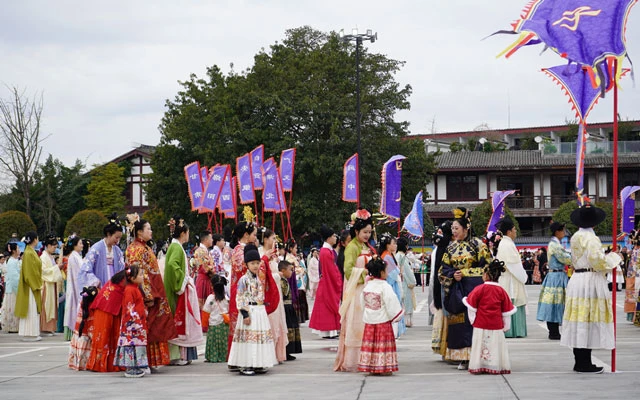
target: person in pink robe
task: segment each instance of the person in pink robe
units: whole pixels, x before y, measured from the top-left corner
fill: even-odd
[[[336,263],[337,256],[334,250],[337,238],[333,230],[325,226],[321,226],[320,233],[324,243],[320,251],[319,262],[320,279],[309,325],[313,332],[325,338],[336,338],[340,329],[340,316],[339,311],[343,280],[339,269]]]

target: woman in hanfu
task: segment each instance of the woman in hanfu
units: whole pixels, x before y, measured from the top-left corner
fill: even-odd
[[[443,308],[446,312],[445,315],[447,330],[445,360],[460,362],[459,369],[467,369],[470,360],[473,329],[468,317],[466,308],[461,299],[467,295],[477,286],[483,283],[483,268],[491,262],[491,255],[486,245],[479,239],[470,235],[471,224],[466,209],[459,208],[453,211],[455,219],[452,224],[452,241],[443,255],[439,278],[444,290]]]
[[[365,265],[375,255],[375,250],[369,246],[368,242],[371,236],[373,225],[371,215],[366,209],[360,209],[355,214],[355,220],[350,230],[352,239],[345,249],[345,260],[344,264],[345,280],[342,303],[340,307],[341,327],[338,346],[338,351],[334,365],[334,371],[357,372],[364,328],[364,309],[360,299],[363,291],[367,272]]]
[[[433,314],[432,335],[432,339],[431,346],[434,353],[439,354],[444,358],[446,351],[446,342],[447,332],[446,319],[444,314],[443,305],[444,291],[439,278],[439,273],[442,266],[442,261],[443,257],[446,252],[452,238],[451,221],[446,221],[435,229],[432,239],[434,244],[430,259],[431,269],[428,299],[430,312]]]
[[[537,312],[537,320],[546,322],[549,333],[548,338],[551,340],[560,340],[561,338],[559,327],[562,324],[565,306],[565,296],[568,279],[565,269],[565,265],[571,265],[571,253],[564,249],[560,241],[565,235],[565,225],[557,222],[553,222],[550,227],[552,235],[551,239],[548,245],[548,266],[549,270],[542,284],[539,297]]]
[[[416,306],[416,299],[414,291],[417,282],[414,273],[412,261],[407,254],[408,248],[408,240],[403,237],[397,238],[397,246],[396,259],[402,275],[402,284],[403,300],[404,316],[406,327],[412,327],[412,318],[413,312]]]
[[[304,270],[301,266],[299,261],[297,252],[298,248],[297,244],[293,238],[290,238],[285,245],[285,254],[284,259],[293,265],[293,274],[288,280],[291,287],[292,302],[296,311],[299,323],[305,323],[308,319],[308,304],[306,298],[306,294],[305,290],[301,290],[302,284],[304,281],[304,276],[300,277],[298,275],[303,274]],[[300,297],[304,294],[304,298]]]
[[[124,259],[122,251],[118,246],[123,233],[123,229],[117,218],[117,214],[113,213],[109,218],[109,224],[103,228],[104,238],[91,247],[85,257],[78,276],[78,285],[80,288],[92,286],[101,287],[116,273],[124,269]]]
[[[43,284],[42,275],[42,262],[35,251],[35,248],[38,243],[38,236],[36,232],[28,232],[23,239],[26,245],[22,259],[14,314],[19,320],[18,336],[21,336],[23,341],[40,341],[40,320],[39,315],[41,311],[41,292]]]
[[[147,327],[147,354],[149,366],[154,367],[170,364],[170,357],[168,341],[177,337],[174,319],[170,308],[158,262],[153,250],[148,244],[153,235],[150,223],[143,219],[136,219],[131,225],[130,229],[134,240],[128,247],[126,251],[127,264],[138,264],[144,273],[143,282],[141,286],[147,313],[146,323]]]
[[[244,221],[238,224],[234,227],[232,235],[233,239],[232,245],[233,249],[231,260],[231,273],[229,291],[230,295],[229,300],[229,324],[228,351],[230,351],[236,326],[238,314],[238,309],[236,303],[237,285],[240,278],[246,274],[247,270],[244,261],[244,249],[247,243],[255,244],[257,237],[257,230],[255,225],[251,222]],[[229,366],[230,369],[235,370],[234,366]]]
[[[210,231],[203,231],[199,237],[199,245],[195,250],[191,262],[197,270],[196,286],[196,290],[198,297],[199,308],[202,309],[205,301],[210,294],[213,294],[213,288],[211,282],[211,277],[214,273],[214,262],[209,252],[209,247],[211,247],[213,242],[212,236]],[[203,325],[203,332],[206,332],[208,328],[208,322]]]
[[[209,253],[212,259],[213,263],[214,273],[223,276],[227,276],[224,265],[224,258],[223,251],[226,244],[223,236],[219,234],[212,234],[212,240],[213,246]]]
[[[18,332],[19,319],[14,314],[20,277],[21,264],[20,255],[20,251],[16,243],[7,243],[6,250],[9,256],[6,262],[5,289],[4,298],[2,304],[2,319],[0,323],[2,326],[2,331],[8,333],[14,333]]]
[[[640,231],[632,230],[629,235],[629,240],[634,247],[633,248],[630,255],[626,271],[625,288],[625,296],[624,311],[627,315],[627,320],[633,322],[636,311],[636,306],[640,284],[640,281],[637,280],[638,268],[638,262],[640,262]]]
[[[189,239],[189,227],[178,215],[169,221],[172,242],[168,249],[165,262],[164,281],[165,293],[174,318],[177,336],[176,338],[169,340],[169,348],[171,365],[187,365],[197,358],[197,346],[203,342],[200,311],[199,313],[197,294],[193,280],[189,274],[187,256],[183,246]]]
[[[257,232],[257,236],[260,243],[259,251],[261,256],[262,264],[258,275],[264,288],[270,289],[265,291],[266,294],[275,289],[275,293],[268,296],[265,295],[265,303],[269,297],[271,302],[276,301],[277,305],[273,311],[267,310],[268,317],[271,327],[273,335],[277,361],[280,363],[287,360],[288,329],[287,326],[281,285],[279,284],[281,278],[278,269],[277,242],[276,235],[273,231],[265,227],[260,227]],[[267,274],[271,275],[271,279],[267,279]],[[274,294],[277,298],[273,299]]]
[[[397,250],[397,239],[389,234],[385,233],[381,235],[379,242],[378,252],[386,265],[386,281],[392,288],[400,304],[403,305],[403,295],[401,278],[402,274],[395,257],[395,254]],[[404,317],[402,317],[396,322],[392,323],[394,330],[395,337],[398,338],[406,332],[406,327]]]
[[[498,224],[498,230],[504,234],[498,245],[495,258],[505,263],[506,271],[500,275],[498,283],[508,293],[513,304],[517,308],[517,312],[511,315],[511,320],[510,329],[504,333],[506,338],[523,337],[527,337],[526,313],[527,299],[525,285],[527,278],[527,274],[522,264],[520,255],[514,242],[517,235],[517,230],[513,221],[509,218],[502,218]]]
[[[78,312],[81,300],[81,293],[83,288],[78,286],[78,276],[82,263],[81,253],[83,248],[83,242],[79,236],[71,236],[66,241],[64,247],[63,254],[67,254],[68,259],[67,264],[67,273],[65,307],[64,317],[65,339],[70,340],[76,325]]]
[[[40,315],[40,330],[50,336],[53,336],[57,329],[58,311],[58,285],[63,282],[63,278],[59,264],[57,264],[53,256],[58,246],[58,239],[50,234],[44,242],[44,250],[40,256],[42,263],[42,278],[43,282],[42,299],[42,311]]]

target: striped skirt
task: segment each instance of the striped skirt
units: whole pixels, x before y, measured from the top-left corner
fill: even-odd
[[[389,320],[388,322],[379,324],[365,324],[365,327],[363,336],[358,367],[358,371],[377,374],[398,371],[398,365],[395,338],[392,325]]]

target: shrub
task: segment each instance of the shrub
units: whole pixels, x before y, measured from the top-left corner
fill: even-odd
[[[579,228],[570,221],[570,216],[573,211],[578,208],[576,201],[572,200],[562,204],[552,216],[553,221],[565,224],[567,229],[572,233],[575,233]],[[604,210],[606,214],[605,220],[594,228],[596,235],[612,235],[612,221],[613,219],[612,214],[613,209],[611,203],[603,202],[595,202],[594,205]]]
[[[36,226],[29,216],[24,212],[12,210],[0,214],[0,240],[2,244],[7,243],[14,233],[19,239],[26,233],[30,231],[36,231]]]
[[[77,213],[67,222],[64,234],[66,237],[73,233],[83,238],[89,239],[94,242],[103,238],[103,227],[109,223],[107,219],[99,210],[87,209],[89,210],[84,210]]]

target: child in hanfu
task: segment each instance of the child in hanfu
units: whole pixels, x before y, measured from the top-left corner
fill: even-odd
[[[508,293],[498,284],[498,279],[505,270],[504,262],[494,259],[484,270],[483,278],[484,283],[475,287],[468,296],[462,299],[463,304],[467,307],[469,320],[473,327],[472,345],[468,369],[471,374],[510,374],[511,370],[509,355],[504,333],[510,329],[511,317],[518,310],[513,304]]]
[[[258,373],[265,373],[269,367],[277,364],[274,341],[269,321],[264,304],[265,290],[258,276],[261,263],[260,255],[256,246],[252,244],[247,244],[244,249],[244,262],[248,270],[240,279],[237,285],[236,302],[238,310],[241,315],[237,321],[228,360],[229,367],[236,367],[243,375],[254,375]]]

